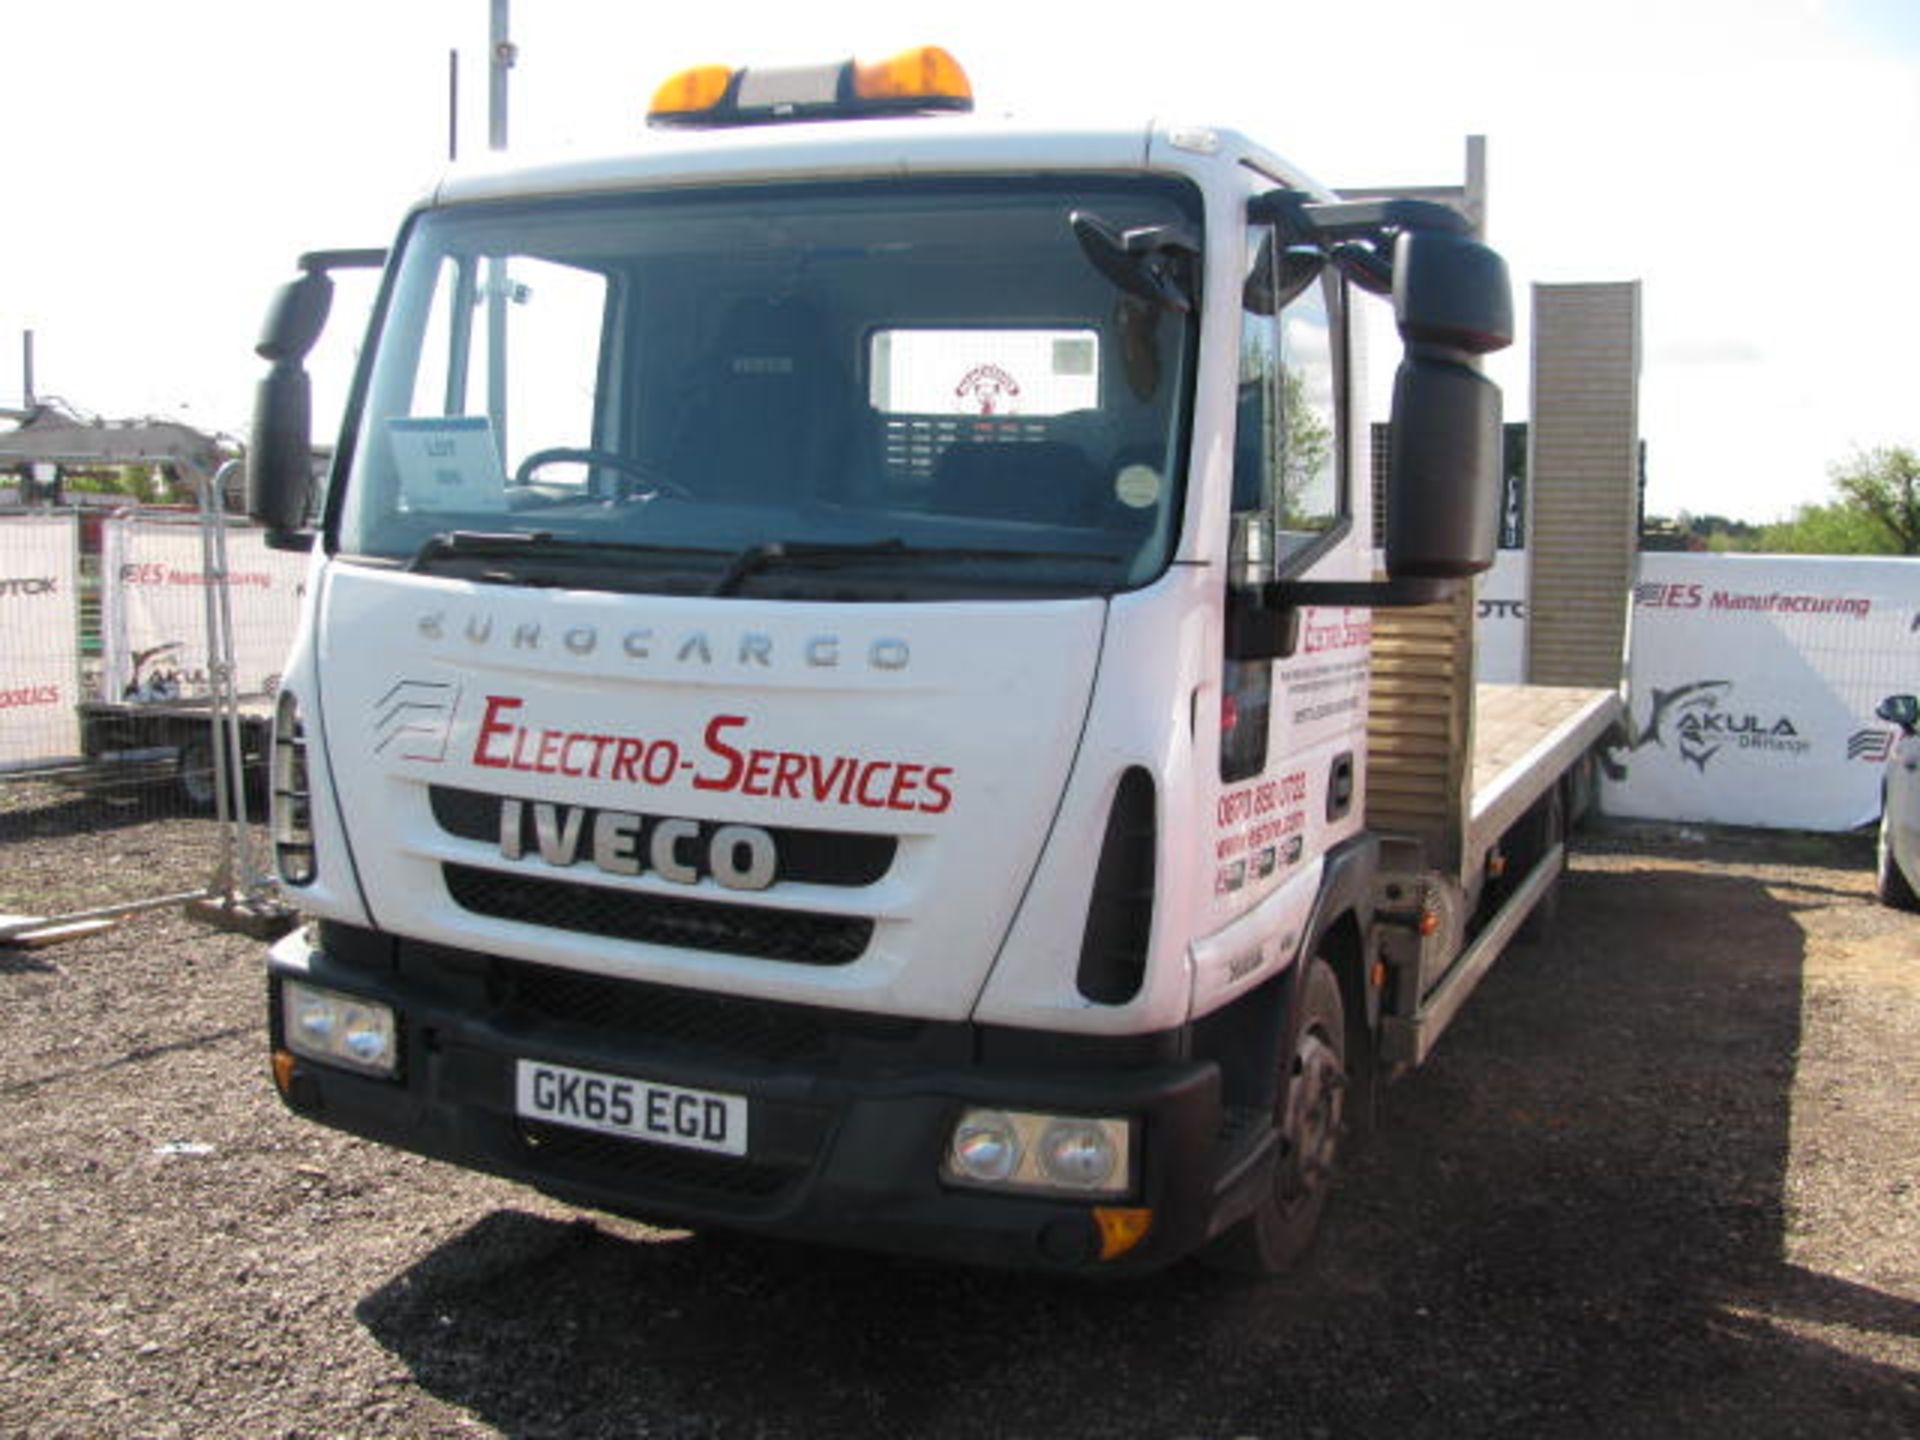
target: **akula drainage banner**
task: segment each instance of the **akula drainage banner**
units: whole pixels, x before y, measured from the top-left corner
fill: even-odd
[[[1631,604],[1628,731],[1608,752],[1604,810],[1619,816],[1832,831],[1867,824],[1879,814],[1882,774],[1896,731],[1873,714],[1879,700],[1892,692],[1920,693],[1920,558],[1730,556],[1643,553]]]

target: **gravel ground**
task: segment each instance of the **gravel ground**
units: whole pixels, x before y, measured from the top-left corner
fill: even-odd
[[[693,1237],[573,1212],[515,1188],[372,1147],[291,1119],[266,1077],[258,945],[159,911],[57,949],[0,952],[0,1433],[39,1436],[1646,1436],[1912,1436],[1920,1433],[1920,1192],[1912,1096],[1920,1089],[1920,920],[1872,904],[1866,847],[1849,841],[1608,827],[1584,838],[1550,943],[1506,957],[1427,1067],[1386,1092],[1373,1139],[1348,1169],[1320,1245],[1297,1277],[1261,1286],[1183,1267],[1141,1283],[1092,1286],[714,1236]],[[187,820],[28,815],[0,812],[0,910],[49,887],[86,888],[115,866],[169,887],[204,861],[208,832]]]

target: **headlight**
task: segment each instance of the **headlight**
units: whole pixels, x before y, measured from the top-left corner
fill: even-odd
[[[974,1111],[968,1113],[956,1129],[951,1148],[951,1166],[956,1178],[984,1184],[997,1184],[1010,1179],[1018,1168],[1023,1153],[1018,1133],[1009,1117],[996,1112]]]
[[[1053,1183],[1080,1189],[1103,1190],[1115,1174],[1122,1148],[1099,1122],[1065,1120],[1052,1122],[1042,1134],[1038,1155],[1041,1172]]]
[[[1118,1118],[1095,1118],[970,1109],[963,1113],[954,1129],[942,1173],[949,1184],[1021,1192],[1053,1192],[1104,1197],[1125,1194],[1131,1187],[1132,1122]]]
[[[305,1058],[387,1078],[397,1074],[396,1022],[391,1007],[288,979],[281,984],[281,1015],[284,1041],[288,1049]]]

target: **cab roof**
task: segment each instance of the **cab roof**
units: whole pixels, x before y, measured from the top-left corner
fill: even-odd
[[[438,186],[427,203],[441,205],[500,199],[562,196],[684,186],[943,175],[1065,171],[1149,172],[1187,175],[1204,185],[1246,165],[1277,182],[1318,192],[1323,188],[1233,131],[1148,122],[1134,127],[1045,125],[963,115],[822,121],[709,130],[648,130],[620,152],[547,159],[497,158],[454,171]]]

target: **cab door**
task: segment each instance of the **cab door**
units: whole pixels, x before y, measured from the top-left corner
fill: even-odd
[[[1364,577],[1367,526],[1354,523],[1356,476],[1366,472],[1352,454],[1349,402],[1353,390],[1343,282],[1326,270],[1300,284],[1270,226],[1253,225],[1246,238],[1227,585],[1256,585],[1272,580]],[[1371,631],[1369,610],[1311,606],[1302,610],[1292,652],[1273,659],[1243,660],[1223,655],[1218,798],[1214,815],[1213,906],[1217,921],[1240,915],[1296,879],[1307,902],[1325,848],[1357,829]]]

